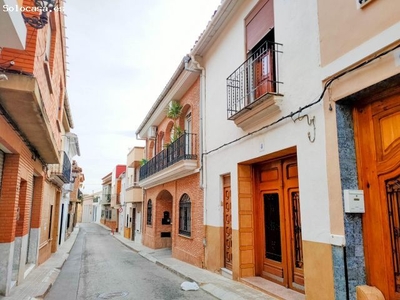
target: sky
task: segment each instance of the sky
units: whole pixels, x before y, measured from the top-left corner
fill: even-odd
[[[137,141],[135,132],[177,68],[181,60],[191,49],[213,15],[222,0],[100,0],[94,1],[90,0],[80,1],[69,0],[65,3],[67,47],[67,90],[74,126],[72,132],[78,135],[81,156],[74,158],[82,168],[85,177],[83,192],[89,194],[101,190],[101,179],[112,171],[117,164],[126,164],[127,153],[133,146],[144,146],[144,141]]]

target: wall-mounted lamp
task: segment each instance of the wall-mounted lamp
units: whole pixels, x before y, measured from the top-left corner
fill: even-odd
[[[47,12],[50,12],[54,10],[55,6],[57,0],[34,0],[35,7],[41,10],[41,12],[40,16],[38,16],[26,17],[22,12],[22,14],[24,21],[32,27],[36,29],[40,29],[44,27],[48,23],[48,19]]]

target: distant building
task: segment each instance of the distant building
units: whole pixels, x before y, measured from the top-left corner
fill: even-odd
[[[100,202],[101,204],[101,200],[102,192],[95,192],[97,193],[83,195],[82,206],[82,222],[85,223],[100,223],[101,207]]]
[[[144,147],[133,147],[127,155],[127,167],[125,179],[126,185],[125,183],[124,212],[123,218],[124,230],[124,237],[138,242],[142,242],[143,220],[143,191],[139,184],[139,175],[141,163],[144,158]]]
[[[119,224],[120,212],[119,210],[121,206],[120,203],[121,181],[120,177],[122,173],[126,172],[126,165],[117,165],[111,173],[102,178],[102,184],[103,188],[102,195],[102,202],[101,223],[105,225],[115,232],[118,232],[123,229],[118,228]]]

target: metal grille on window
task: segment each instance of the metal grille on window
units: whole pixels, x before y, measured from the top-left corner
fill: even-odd
[[[185,235],[187,236],[191,236],[191,205],[190,198],[187,194],[183,194],[183,195],[180,200],[179,205],[179,234]]]
[[[399,211],[400,207],[400,175],[399,177],[386,181],[386,187],[388,210],[390,231],[391,235],[391,241],[393,260],[393,267],[395,283],[395,291],[400,293],[400,215]]]
[[[152,200],[148,200],[147,209],[147,225],[151,225],[152,223]]]
[[[303,261],[302,240],[301,226],[300,209],[300,204],[299,193],[298,191],[296,192],[292,192],[292,198],[293,220],[293,227],[295,247],[295,267],[300,268],[304,267],[303,266]]]

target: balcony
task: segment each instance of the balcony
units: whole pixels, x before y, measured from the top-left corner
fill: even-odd
[[[72,168],[71,163],[67,154],[63,150],[62,160],[61,164],[52,164],[48,165],[48,166],[50,173],[50,180],[58,186],[61,187],[65,184],[70,183],[71,175],[71,170]]]
[[[142,188],[139,185],[135,184],[132,186],[127,188],[126,191],[125,198],[125,202],[129,203],[142,202],[143,202],[142,192]]]
[[[127,165],[128,167],[137,168],[140,166],[140,161],[143,159],[144,155],[144,147],[135,147],[131,149],[131,150],[128,154],[127,161]]]
[[[4,114],[13,125],[29,142],[38,152],[43,159],[45,163],[52,164],[59,164],[60,162],[56,139],[60,138],[59,134],[53,131],[50,122],[49,112],[49,107],[44,106],[42,97],[39,88],[38,82],[34,77],[20,74],[15,74],[7,73],[8,80],[0,81],[0,114]]]
[[[179,138],[141,167],[139,181],[140,186],[146,188],[187,176],[195,172],[197,168],[197,147],[196,134],[189,133],[185,133],[179,137]]]
[[[282,53],[281,49],[282,45],[274,42],[264,41],[256,51],[253,51],[252,55],[227,78],[227,118],[234,121],[237,126],[244,128],[252,126],[280,109],[279,106],[282,96],[279,91],[282,83],[279,79],[279,58]]]

